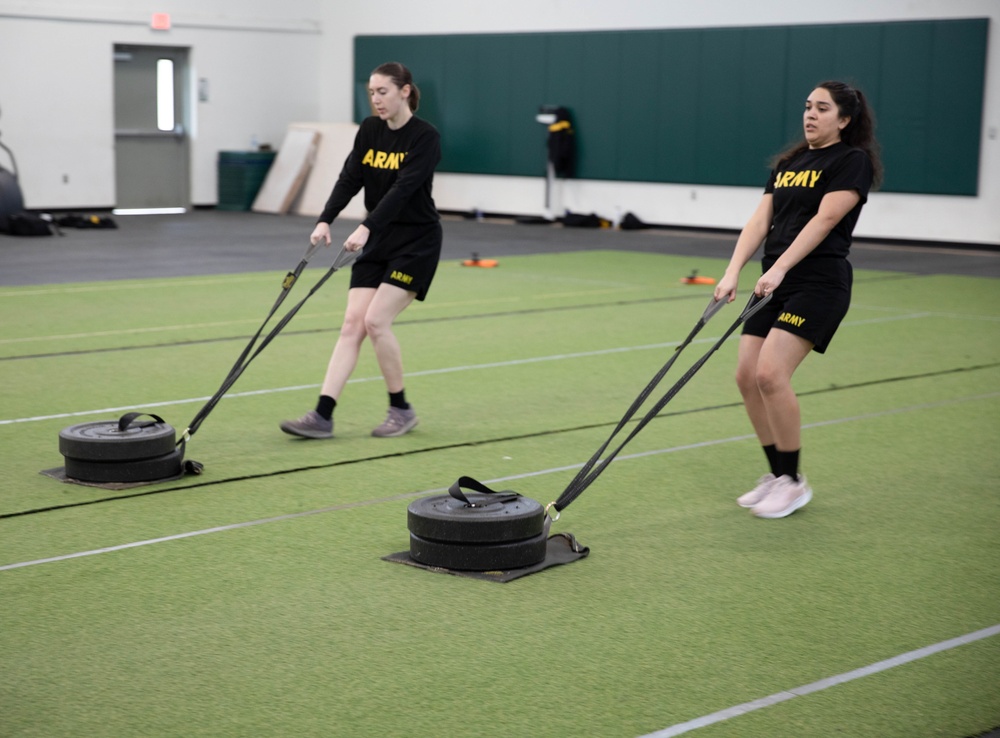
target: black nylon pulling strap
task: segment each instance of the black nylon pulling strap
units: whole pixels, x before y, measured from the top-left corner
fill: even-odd
[[[177,445],[185,443],[198,429],[204,420],[247,367],[291,320],[309,298],[338,270],[353,263],[360,255],[360,251],[351,252],[341,248],[329,270],[322,276],[301,301],[288,311],[263,339],[254,352],[254,347],[267,324],[277,311],[298,279],[311,257],[319,247],[319,243],[310,245],[302,259],[295,269],[287,274],[282,281],[282,290],[268,314],[232,367],[220,387],[198,412],[180,436]]]
[[[650,409],[639,421],[636,426],[629,434],[608,456],[601,460],[601,456],[619,432],[632,417],[674,363],[682,350],[688,346],[712,316],[725,304],[721,301],[712,300],[702,316],[687,337],[677,348],[672,356],[640,393],[607,439],[578,472],[556,501],[550,504],[559,513],[589,487],[623,449],[662,409],[683,387],[740,325],[765,305],[771,299],[770,294],[760,298],[753,294],[738,318],[716,342]]]
[[[725,304],[721,301],[717,301],[713,298],[701,317],[686,338],[675,349],[670,358],[641,392],[628,409],[616,426],[608,438],[588,461],[583,466],[568,485],[567,490],[577,485],[585,478],[616,435],[633,416],[666,374],[684,349],[688,346],[707,323]]]

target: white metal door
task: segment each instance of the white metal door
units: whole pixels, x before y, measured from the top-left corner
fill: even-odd
[[[116,204],[117,209],[145,209],[188,208],[190,204],[190,168],[186,100],[188,51],[184,48],[131,45],[114,45],[114,93]]]

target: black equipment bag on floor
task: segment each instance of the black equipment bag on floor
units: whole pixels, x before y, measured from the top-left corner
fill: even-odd
[[[52,224],[40,216],[24,212],[10,214],[0,220],[0,231],[15,236],[53,236]]]
[[[22,213],[24,209],[22,194],[15,175],[2,167],[0,167],[0,232],[8,232],[10,216]]]

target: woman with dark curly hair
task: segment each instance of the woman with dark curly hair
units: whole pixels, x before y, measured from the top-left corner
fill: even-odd
[[[739,346],[736,380],[752,425],[766,455],[771,470],[736,501],[762,518],[783,518],[806,504],[813,495],[804,475],[800,474],[801,428],[800,406],[791,384],[792,374],[811,351],[824,353],[850,305],[853,269],[847,259],[858,217],[872,187],[880,182],[882,170],[874,130],[874,115],[861,91],[842,82],[830,81],[819,84],[806,99],[803,120],[804,140],[777,157],[760,203],[739,236],[729,266],[715,288],[715,300],[734,301],[740,272],[764,242],[762,273],[753,290],[759,296],[772,295],[770,302],[745,322]]]

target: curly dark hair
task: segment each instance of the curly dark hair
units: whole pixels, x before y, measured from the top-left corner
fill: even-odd
[[[873,169],[873,186],[877,187],[883,180],[883,168],[880,157],[880,148],[875,135],[876,124],[874,112],[861,90],[839,81],[825,81],[815,86],[828,91],[837,107],[840,117],[850,117],[850,122],[841,132],[841,140],[848,145],[862,149],[869,156]],[[772,162],[773,167],[778,168],[808,148],[808,143],[803,140],[776,156]]]

